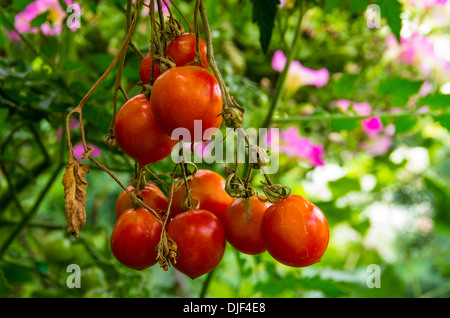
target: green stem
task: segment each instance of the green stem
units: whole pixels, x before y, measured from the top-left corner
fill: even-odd
[[[202,288],[200,293],[199,298],[205,298],[206,294],[213,276],[215,269],[208,273],[206,278],[204,282],[203,283]]]
[[[287,58],[285,66],[279,77],[275,88],[275,92],[272,98],[269,110],[262,126],[264,128],[268,128],[272,122],[272,118],[274,114],[276,109],[280,103],[286,80],[290,65],[294,58],[298,50],[299,41],[301,33],[301,27],[304,13],[303,2],[304,1],[300,1],[299,5],[300,9],[299,17],[297,23],[295,34],[289,51],[287,54]]]
[[[296,116],[288,117],[274,118],[273,121],[278,123],[295,122],[303,122],[324,121],[326,120],[331,121],[351,119],[359,120],[373,117],[386,118],[412,117],[417,117],[430,115],[431,116],[437,116],[450,113],[450,109],[443,109],[445,110],[426,112],[426,113],[415,111],[404,111],[396,113],[390,113],[386,112],[376,113],[366,116],[358,115],[353,116],[345,114],[325,114],[317,116]]]

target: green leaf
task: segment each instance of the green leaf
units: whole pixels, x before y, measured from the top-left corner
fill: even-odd
[[[380,81],[380,82],[376,88],[376,92],[380,97],[384,97],[389,96],[388,101],[390,106],[395,107],[404,107],[407,103],[411,96],[418,93],[424,81],[412,81],[408,79],[399,77],[390,77]]]
[[[278,10],[279,0],[253,0],[253,21],[258,25],[260,32],[260,43],[264,54],[267,53],[275,23],[275,18]]]
[[[324,12],[328,13],[334,9],[335,8],[341,6],[344,1],[345,0],[326,0],[325,3],[324,8]]]
[[[416,117],[409,117],[403,116],[405,117],[399,117],[394,120],[395,128],[395,132],[397,133],[401,133],[409,131],[416,126],[417,122],[418,121]]]
[[[440,115],[438,115],[433,117],[435,121],[439,122],[441,126],[445,128],[450,131],[450,114],[448,113]]]
[[[358,76],[354,74],[344,74],[343,76],[338,79],[333,88],[333,91],[336,96],[340,98],[346,98],[351,99],[356,91],[357,87]]]
[[[366,10],[371,1],[368,0],[350,0],[350,12],[353,13],[358,13]]]
[[[437,94],[428,95],[419,99],[418,104],[419,108],[421,106],[429,106],[431,110],[432,109],[441,109],[450,108],[450,94],[445,94],[435,93]]]
[[[44,12],[32,20],[30,25],[32,28],[37,27],[39,27],[47,21],[47,18],[48,12]]]
[[[397,0],[378,0],[377,3],[380,7],[382,17],[386,18],[387,23],[393,33],[396,37],[399,42],[400,40],[400,33],[402,26],[401,14],[402,12],[402,4]]]
[[[344,177],[337,180],[328,182],[328,185],[335,198],[338,198],[343,196],[347,194],[348,192],[353,191],[360,191],[360,188],[361,189],[359,180],[352,178]]]

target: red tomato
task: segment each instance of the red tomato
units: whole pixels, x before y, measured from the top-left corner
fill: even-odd
[[[261,228],[262,237],[269,254],[282,264],[294,267],[302,267],[311,265],[320,261],[328,245],[329,239],[329,227],[326,218],[320,209],[308,200],[298,195],[290,195],[290,196],[271,206],[267,209],[262,219]]]
[[[138,162],[142,166],[161,160],[168,156],[176,142],[164,133],[154,119],[151,109],[151,104],[150,100],[146,98],[144,94],[140,94],[127,101],[119,111],[116,118],[114,127],[115,137],[118,144],[123,151]]]
[[[191,180],[188,182],[191,195],[200,201],[200,209],[208,210],[217,216],[221,221],[228,206],[234,199],[226,193],[225,188],[226,180],[216,172],[204,169],[199,169]],[[183,198],[186,193],[186,188],[183,180],[181,185],[176,187],[176,190],[173,195],[171,216],[173,217],[183,211],[181,206]],[[195,198],[192,203],[196,204]]]
[[[171,57],[177,66],[185,66],[189,63],[193,63],[196,56],[196,37],[194,33],[185,33],[174,39],[168,44],[166,51],[166,55]],[[199,37],[199,48],[202,60],[203,66],[208,69],[209,65],[207,59],[207,48],[206,44],[203,39]],[[194,65],[201,66],[200,64],[196,64]]]
[[[142,83],[145,84],[150,84],[151,80],[152,72],[152,58],[149,52],[142,60],[139,69],[139,75]],[[154,79],[158,78],[161,73],[156,61],[154,61]]]
[[[153,113],[156,120],[164,131],[170,136],[176,128],[185,128],[190,135],[182,137],[175,133],[173,138],[189,142],[193,142],[207,140],[215,133],[220,126],[222,121],[222,116],[218,115],[222,112],[222,97],[219,85],[215,77],[203,68],[195,66],[185,66],[170,69],[162,74],[154,83],[151,94],[152,106]]]
[[[262,253],[266,250],[261,234],[261,222],[266,209],[271,206],[271,202],[262,202],[255,196],[253,196],[249,199],[251,214],[250,220],[249,221],[246,213],[243,199],[239,198],[233,201],[228,207],[223,217],[222,221],[226,234],[227,241],[237,250],[245,254],[254,255]]]
[[[156,248],[161,236],[162,226],[156,217],[144,208],[130,209],[122,213],[114,226],[111,237],[110,242],[112,253],[119,262],[126,266],[137,270],[141,270],[147,268],[156,264]]]
[[[146,205],[155,210],[160,210],[167,211],[168,205],[168,200],[164,193],[154,184],[148,184],[140,190],[140,195]],[[115,209],[116,219],[120,218],[119,217],[124,211],[132,208],[131,198],[126,191],[122,191],[117,199]],[[135,194],[135,188],[129,185],[128,190],[134,194]]]
[[[222,225],[220,221],[215,215],[208,211],[204,210],[192,210],[180,214],[170,221],[168,228],[168,233],[171,239],[176,242],[179,255],[175,263],[172,261],[174,268],[188,276],[192,279],[194,279],[207,273],[214,269],[220,262],[224,254],[226,243],[225,233]]]

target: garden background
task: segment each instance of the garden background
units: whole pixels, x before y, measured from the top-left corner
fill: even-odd
[[[280,3],[276,0],[205,0],[211,28],[216,61],[230,93],[246,110],[244,128],[279,127],[279,171],[271,177],[273,181],[290,187],[293,193],[305,196],[324,212],[330,227],[330,243],[321,262],[306,268],[292,268],[279,264],[266,253],[256,256],[241,255],[228,244],[223,260],[211,274],[192,280],[170,267],[166,272],[157,265],[140,272],[122,266],[111,254],[109,240],[115,220],[114,206],[121,189],[111,177],[88,160],[83,160],[79,122],[72,120],[70,129],[75,154],[92,169],[87,176],[87,222],[76,239],[67,232],[62,178],[68,157],[65,123],[66,114],[76,106],[111,63],[126,35],[126,0],[84,0],[77,3],[67,0],[0,0],[0,297],[411,297],[450,297],[450,112],[450,0],[285,0]],[[116,72],[114,68],[89,99],[82,115],[87,139],[95,151],[92,155],[115,173],[126,184],[134,173],[134,163],[117,148],[109,148],[105,142],[113,111],[113,94]],[[138,94],[140,52],[148,52],[150,35],[148,8],[143,6],[132,38],[136,49],[128,48],[122,75],[123,88],[130,97]],[[82,289],[69,289],[66,284],[68,264],[78,264],[81,268]],[[373,263],[380,268],[380,288],[368,288],[368,280]],[[192,24],[194,1],[176,1],[177,6]],[[173,164],[170,157],[150,167],[159,174],[171,172]],[[225,176],[224,165],[201,162],[198,167],[214,170]],[[78,26],[67,27],[67,18],[80,11]],[[263,179],[256,174],[253,185],[258,189]],[[194,156],[207,156],[197,144]],[[118,106],[126,101],[119,93]]]

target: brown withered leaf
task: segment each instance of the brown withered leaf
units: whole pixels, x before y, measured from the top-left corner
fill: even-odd
[[[68,224],[68,231],[72,233],[76,237],[78,237],[80,229],[85,225],[86,219],[86,211],[85,207],[86,203],[86,191],[88,183],[85,178],[85,176],[90,170],[88,166],[77,161],[79,160],[73,159],[66,165],[66,170],[64,174],[62,182],[64,187],[65,207],[65,211]]]
[[[171,259],[175,265],[176,261],[179,254],[177,251],[177,246],[176,242],[171,239],[167,233],[167,232],[163,231],[161,238],[157,246],[156,251],[157,255],[157,259],[162,269],[167,272]]]

